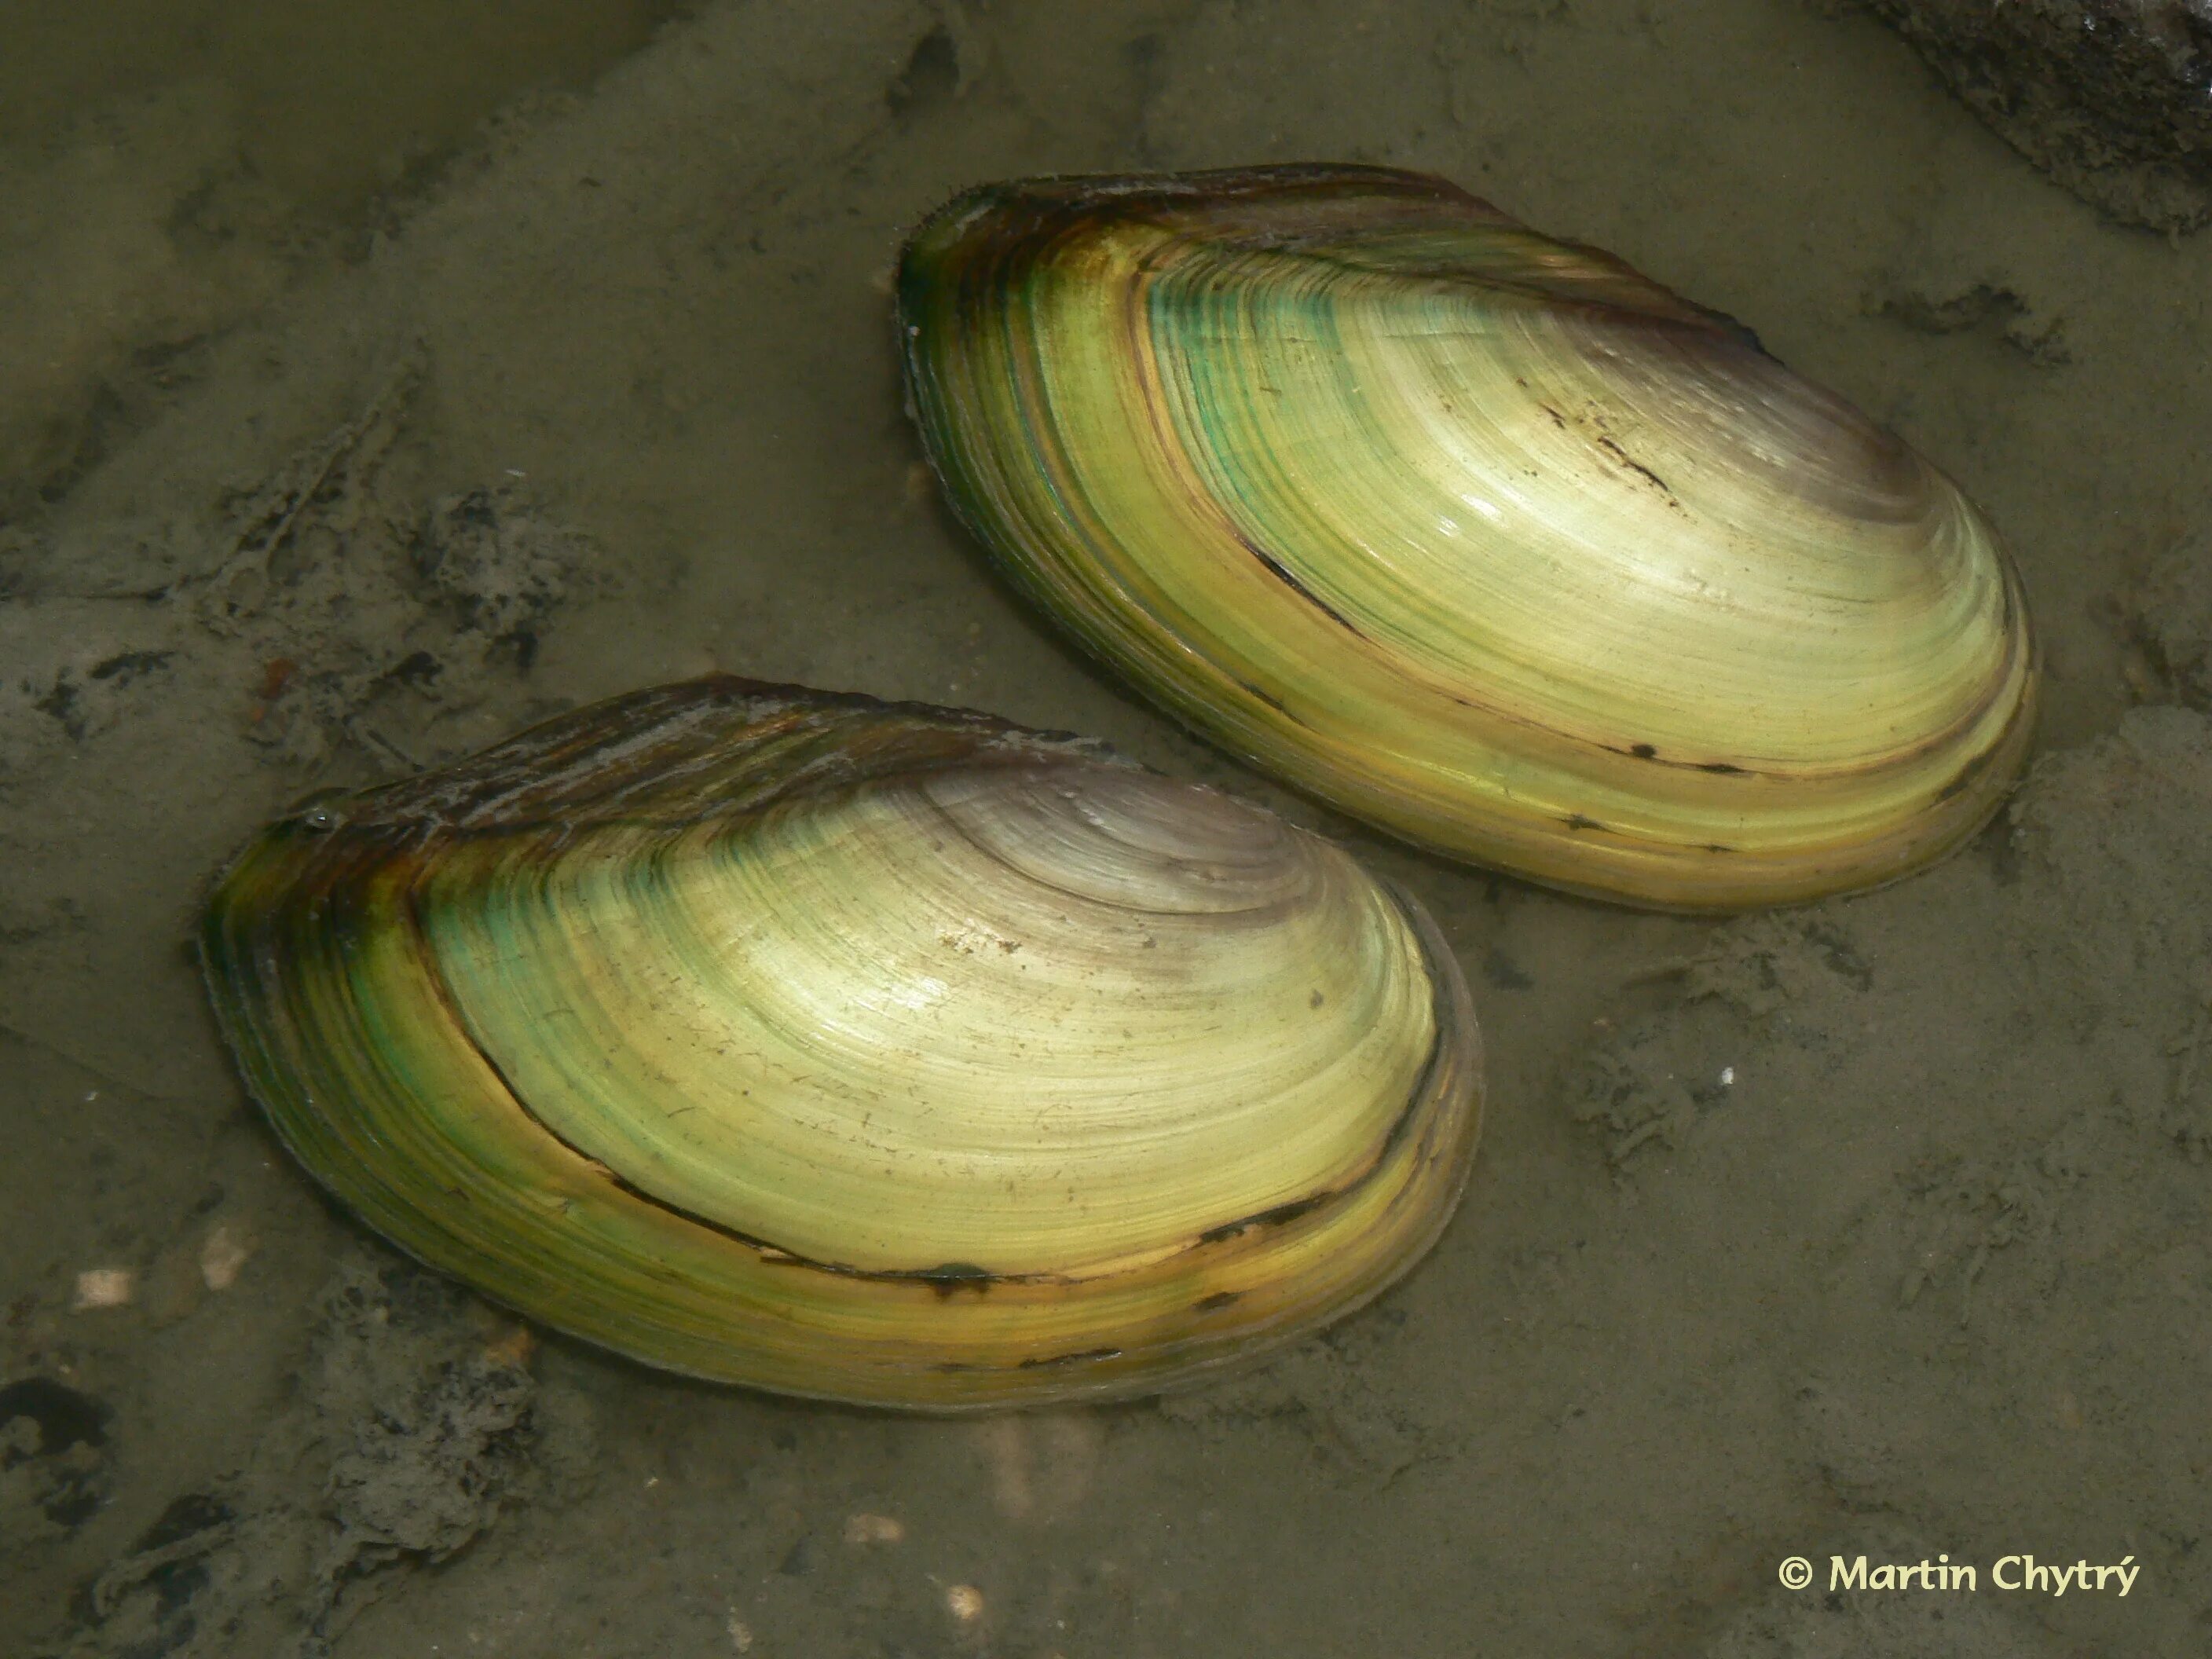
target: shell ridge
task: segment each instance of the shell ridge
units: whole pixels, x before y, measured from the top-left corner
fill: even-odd
[[[504,1090],[513,1108],[549,1139],[562,1147],[607,1185],[658,1212],[747,1248],[770,1266],[810,1269],[838,1277],[884,1281],[933,1280],[946,1278],[945,1267],[875,1269],[810,1255],[666,1199],[573,1142],[530,1106],[524,1092],[516,1087],[499,1057],[491,1052],[463,1008],[431,941],[419,908],[420,892],[410,890],[407,921],[415,933],[422,958],[430,968],[430,979],[457,1031]],[[975,1281],[979,1290],[991,1284],[1066,1284],[1077,1282],[1067,1276],[1033,1272],[995,1273],[980,1269],[954,1276]]]

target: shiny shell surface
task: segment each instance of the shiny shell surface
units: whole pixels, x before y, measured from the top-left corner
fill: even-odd
[[[1438,179],[1367,167],[1276,167],[1199,174],[1029,180],[970,191],[921,225],[903,254],[897,300],[910,402],[950,501],[1014,580],[1091,650],[1188,725],[1273,774],[1413,842],[1569,889],[1665,908],[1723,909],[1808,898],[1892,879],[1959,845],[2002,799],[2030,740],[2038,665],[2020,578],[1985,519],[1945,476],[1842,399],[1789,372],[1730,319],[1684,301],[1604,252],[1543,236]]]
[[[550,1325],[667,1369],[811,1396],[945,1410],[1151,1392],[1298,1335],[1377,1293],[1429,1247],[1462,1189],[1479,1125],[1480,1040],[1460,973],[1425,913],[1329,843],[1231,798],[988,716],[714,678],[641,692],[551,721],[445,771],[319,805],[265,830],[221,879],[202,942],[215,1006],[248,1084],[293,1153],[349,1209],[413,1255]]]

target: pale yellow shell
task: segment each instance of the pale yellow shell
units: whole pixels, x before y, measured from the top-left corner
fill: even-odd
[[[1577,890],[1671,908],[1725,908],[1791,900],[1888,879],[1948,851],[1985,820],[2008,786],[2030,737],[2037,666],[2020,579],[1984,518],[1944,476],[1839,398],[1789,373],[1734,323],[1681,300],[1604,253],[1545,238],[1441,181],[1373,167],[1276,167],[1183,176],[1030,181],[972,191],[925,223],[907,250],[898,292],[911,401],[951,501],[1018,584],[1135,685],[1223,745],[1352,813],[1421,843]]]
[[[1434,1239],[1462,1186],[1478,1121],[1479,1039],[1457,968],[1425,915],[1332,845],[1230,798],[979,716],[715,679],[641,694],[565,718],[449,771],[334,803],[267,831],[223,879],[204,933],[214,1000],[248,1080],[288,1144],[331,1190],[395,1242],[543,1321],[665,1367],[803,1394],[938,1409],[1149,1391],[1288,1339],[1377,1292]]]

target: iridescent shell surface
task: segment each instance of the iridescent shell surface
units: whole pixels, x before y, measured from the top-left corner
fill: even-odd
[[[554,720],[449,769],[319,805],[265,830],[220,881],[202,935],[212,1000],[248,1084],[294,1154],[347,1206],[403,1248],[535,1318],[658,1366],[802,1395],[939,1410],[1150,1392],[1295,1337],[1377,1293],[1433,1241],[1462,1189],[1479,1125],[1480,1040],[1460,973],[1425,913],[1329,843],[1228,797],[988,716],[714,678],[638,693]]]
[[[1563,887],[1658,907],[1714,910],[1799,899],[1893,879],[1959,845],[1995,810],[2027,750],[2037,659],[2019,577],[1984,518],[1945,476],[1839,398],[1790,374],[1733,321],[1682,300],[1604,252],[1545,237],[1442,180],[1376,167],[1276,167],[1188,175],[1030,180],[970,191],[921,225],[902,258],[897,301],[911,405],[951,504],[1020,587],[1138,688],[1221,745],[1348,811],[1419,843]]]

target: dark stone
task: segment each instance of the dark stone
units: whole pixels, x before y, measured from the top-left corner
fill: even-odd
[[[1485,977],[1492,986],[1504,989],[1523,991],[1533,988],[1534,981],[1500,949],[1493,947],[1488,953],[1484,964]]]
[[[894,114],[902,117],[932,109],[948,102],[958,91],[962,77],[958,44],[952,33],[942,25],[923,36],[915,48],[904,70],[886,91],[886,101]]]
[[[182,1540],[228,1522],[235,1517],[229,1505],[210,1495],[198,1492],[185,1494],[172,1501],[141,1537],[137,1545],[137,1553],[145,1553],[163,1550]]]
[[[0,1425],[21,1417],[35,1425],[39,1443],[28,1455],[53,1456],[80,1444],[97,1449],[104,1445],[110,1409],[100,1401],[47,1377],[33,1376],[0,1386]],[[10,1467],[24,1454],[12,1451],[0,1455],[0,1468]]]
[[[1996,131],[2067,189],[2116,220],[2175,234],[2212,221],[2212,0],[1870,0],[1871,8],[1915,46],[1948,86]]]

